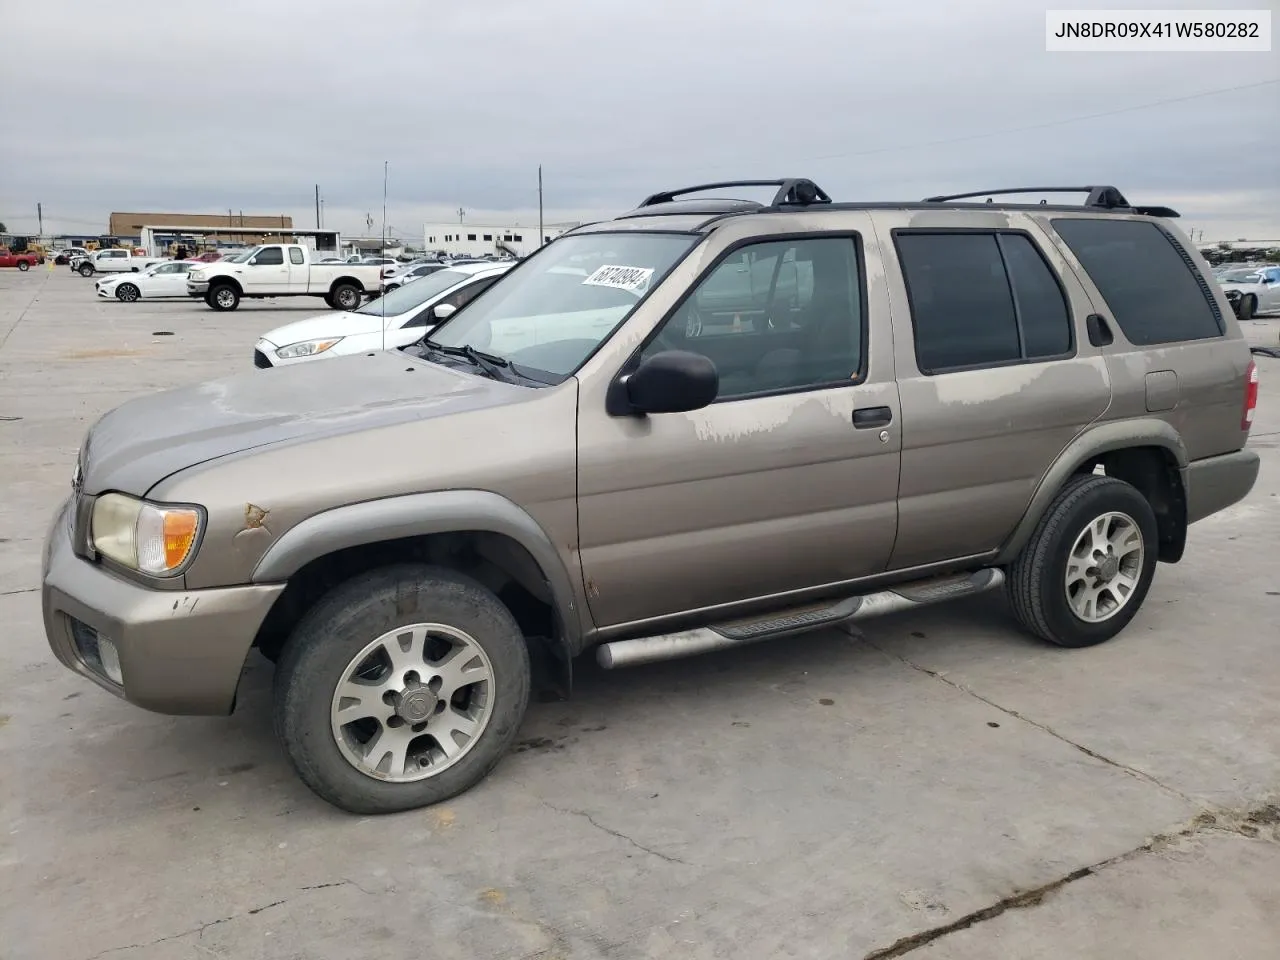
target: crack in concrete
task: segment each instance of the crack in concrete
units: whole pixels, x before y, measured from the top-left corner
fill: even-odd
[[[9,596],[37,592],[41,589],[38,587],[34,587],[32,588],[27,588],[14,590],[0,591],[0,596]]]
[[[950,679],[944,674],[921,665],[902,655],[886,650],[862,636],[861,641],[885,655],[897,660],[911,668],[943,683],[1013,718],[1032,726],[1070,746],[1087,756],[1161,789],[1196,807],[1204,808],[1204,804],[1142,770],[1114,760],[1071,739],[1045,724],[1035,720],[1011,708],[1006,707],[962,684]]]
[[[999,916],[1009,910],[1039,906],[1051,894],[1079,880],[1146,853],[1157,852],[1177,841],[1210,832],[1235,834],[1251,840],[1280,843],[1280,803],[1268,803],[1240,812],[1224,810],[1197,814],[1187,825],[1173,832],[1158,834],[1135,848],[1073,871],[1057,879],[1029,890],[1016,893],[949,923],[901,938],[891,945],[866,954],[863,960],[889,960],[903,956],[946,936]],[[1265,825],[1273,828],[1271,837],[1262,837],[1261,830]]]
[[[87,957],[86,960],[94,960],[123,951],[141,949],[167,942],[175,941],[194,935],[198,941],[209,928],[247,917],[257,915],[290,902],[290,898],[284,898],[235,914],[209,921],[187,930],[145,942],[135,943],[109,948]],[[348,878],[340,881],[301,887],[299,891],[312,891],[344,886],[351,886],[370,896],[376,895]]]
[[[541,803],[549,809],[562,814],[571,815],[583,818],[599,830],[624,841],[644,852],[668,862],[689,866],[688,862],[676,857],[668,855],[644,845],[627,835],[603,825],[597,821],[587,811],[559,807],[542,799]]]

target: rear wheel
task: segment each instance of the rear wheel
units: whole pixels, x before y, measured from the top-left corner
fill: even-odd
[[[1084,647],[1104,642],[1119,633],[1135,617],[1152,583],[1157,558],[1158,532],[1154,512],[1146,499],[1134,486],[1114,478],[1091,474],[1070,479],[1050,505],[1032,537],[1009,571],[1008,591],[1014,613],[1025,629],[1042,638],[1064,647]]]
[[[116,289],[116,298],[124,302],[136,302],[140,297],[140,291],[138,287],[131,283],[120,283]]]
[[[499,761],[515,737],[529,700],[530,666],[527,645],[508,609],[488,590],[465,576],[439,568],[408,563],[374,570],[335,588],[304,617],[283,649],[275,680],[275,728],[299,776],[322,798],[347,811],[364,814],[396,812],[440,802],[466,790],[484,778]]]
[[[342,310],[353,310],[360,305],[362,291],[357,287],[348,283],[340,283],[334,287],[330,293],[330,297],[335,308]]]
[[[240,293],[235,287],[229,284],[221,284],[210,288],[205,301],[214,309],[220,311],[228,311],[235,310],[240,302]]]

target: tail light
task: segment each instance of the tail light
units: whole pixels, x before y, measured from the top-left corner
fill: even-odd
[[[1247,432],[1251,428],[1258,400],[1259,390],[1259,375],[1256,363],[1251,360],[1246,373],[1245,382],[1245,395],[1241,429]]]

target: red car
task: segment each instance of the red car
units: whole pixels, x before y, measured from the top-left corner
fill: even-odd
[[[223,255],[222,253],[215,251],[209,251],[192,258],[195,261],[208,263],[215,262],[221,259]]]
[[[16,267],[21,271],[26,271],[41,261],[38,254],[28,252],[14,253],[7,248],[0,248],[0,267]]]

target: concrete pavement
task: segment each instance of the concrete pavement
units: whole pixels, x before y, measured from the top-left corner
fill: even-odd
[[[479,788],[443,806],[388,818],[352,818],[321,803],[294,778],[269,731],[270,665],[255,656],[232,718],[169,718],[140,712],[54,663],[39,625],[39,546],[54,505],[64,494],[82,434],[99,414],[135,394],[248,368],[258,333],[325,308],[318,300],[251,303],[228,315],[190,303],[95,302],[89,282],[59,270],[0,273],[0,779],[0,957],[4,960],[168,960],[172,958],[387,960],[474,958],[920,958],[1271,957],[1280,949],[1280,665],[1280,360],[1260,359],[1263,400],[1251,443],[1263,456],[1263,473],[1249,500],[1194,527],[1184,561],[1161,569],[1143,612],[1117,641],[1081,652],[1050,648],[1017,632],[999,596],[866,623],[860,635],[827,634],[609,674],[584,661],[573,701],[533,704],[517,749]],[[1276,344],[1280,320],[1253,322],[1250,337]]]

